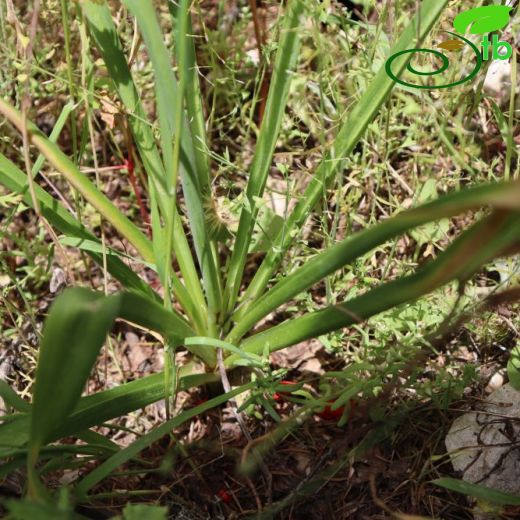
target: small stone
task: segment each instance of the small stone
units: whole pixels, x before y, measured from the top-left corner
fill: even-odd
[[[66,285],[66,273],[60,268],[58,267],[53,269],[49,288],[51,293],[54,294],[58,292],[62,288]]]
[[[493,392],[477,410],[462,415],[455,420],[445,440],[446,449],[450,455],[452,464],[455,470],[461,473],[463,480],[485,486],[503,492],[515,494],[520,494],[520,453],[515,447],[520,443],[520,392],[516,390],[509,384],[505,384]]]
[[[511,65],[509,61],[496,60],[490,64],[484,83],[484,89],[490,94],[499,98],[505,97],[504,101],[507,101],[508,93],[511,89]]]
[[[501,372],[497,372],[492,376],[485,389],[486,393],[491,393],[496,390],[503,386],[504,382],[504,377],[502,373]]]

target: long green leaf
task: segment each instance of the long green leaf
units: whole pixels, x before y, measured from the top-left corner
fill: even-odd
[[[159,304],[150,301],[136,293],[123,293],[107,297],[83,288],[68,289],[57,298],[45,323],[39,356],[31,417],[30,441],[31,459],[35,460],[39,450],[57,428],[72,411],[77,403],[96,357],[116,317],[121,317],[144,326],[159,330],[170,340],[178,342],[194,333],[184,320],[173,312],[164,310]],[[203,347],[200,356],[211,357],[212,351]]]
[[[4,403],[18,411],[23,412],[27,412],[30,408],[30,404],[19,396],[5,381],[0,379],[0,398],[3,399]]]
[[[227,276],[225,293],[225,297],[228,313],[233,309],[239,292],[255,221],[258,215],[257,198],[262,196],[265,186],[286,106],[292,78],[299,54],[300,43],[299,39],[300,21],[304,6],[302,0],[291,0],[288,5],[288,11],[285,15],[281,38],[275,61],[273,76],[270,87],[264,116],[247,185],[245,201],[241,211],[239,225]]]
[[[106,198],[86,176],[82,174],[73,162],[33,124],[28,122],[28,130],[31,141],[47,159],[67,180],[73,186],[98,210],[113,227],[137,249],[145,261],[153,262],[154,257],[150,241],[145,236],[115,205]],[[17,110],[0,98],[0,112],[21,132],[23,128],[23,123],[21,115]]]
[[[151,330],[158,332],[174,344],[180,345],[186,337],[195,336],[194,331],[186,321],[174,310],[167,310],[157,303],[146,298],[136,293],[126,292],[119,295],[121,300],[119,317]],[[208,366],[213,367],[216,363],[216,355],[213,349],[201,346],[190,346],[189,350],[205,362]]]
[[[455,492],[469,496],[495,504],[504,505],[520,505],[520,496],[500,491],[486,487],[482,485],[475,484],[452,478],[444,477],[430,482],[433,484]]]
[[[352,262],[357,258],[394,237],[418,226],[444,218],[451,217],[482,206],[490,205],[496,208],[520,209],[520,182],[487,185],[461,191],[444,196],[428,204],[402,213],[369,229],[357,233],[307,261],[304,265],[284,278],[264,295],[244,314],[228,337],[228,341],[234,344],[260,320],[282,304],[340,268]]]
[[[187,26],[185,44],[185,54],[186,60],[184,73],[186,78],[185,87],[186,111],[187,109],[188,122],[193,143],[193,152],[196,169],[202,193],[206,195],[210,193],[210,174],[208,160],[208,154],[205,148],[207,145],[207,139],[201,91],[199,79],[199,72],[196,55],[191,17],[190,12],[186,13],[187,21]],[[178,25],[179,8],[177,4],[173,2],[167,3],[173,19]]]
[[[55,433],[56,439],[77,433],[94,426],[121,416],[149,405],[164,398],[165,393],[164,382],[164,374],[161,372],[111,389],[84,397],[80,401],[76,410]],[[190,375],[191,366],[183,366],[178,372],[179,390],[187,390],[202,385],[219,381],[218,375],[211,373]]]
[[[176,417],[164,423],[152,431],[140,438],[131,445],[115,454],[85,477],[76,488],[76,496],[81,500],[88,500],[87,492],[111,473],[120,466],[140,453],[141,451],[171,432],[185,422],[194,417],[226,402],[230,399],[252,388],[256,384],[252,382],[220,396],[214,398],[198,406],[184,412],[180,414]]]
[[[67,237],[94,242],[101,249],[102,243],[89,231],[55,199],[36,184],[34,190],[40,206],[41,213],[52,226]],[[26,175],[2,154],[0,154],[0,183],[13,192],[23,196],[23,201],[28,207],[32,207],[33,203],[30,193]],[[123,284],[127,289],[133,289],[153,299],[157,299],[158,295],[133,271],[117,257],[108,254],[106,260],[108,272]],[[98,265],[103,266],[103,255],[94,251],[86,251],[89,255]]]
[[[124,292],[117,295],[120,300],[120,310],[118,316],[119,317],[151,330],[158,332],[167,337],[172,341],[177,343],[181,342],[184,338],[193,334],[193,330],[187,322],[174,310],[167,310],[157,303],[146,298],[137,293],[129,292]]]
[[[68,289],[55,300],[45,323],[42,342],[40,346],[31,414],[29,449],[32,463],[36,461],[40,449],[48,440],[56,429],[73,410],[80,398],[84,386],[95,360],[119,310],[119,300],[115,298],[106,298],[101,295],[82,288]]]
[[[145,407],[164,398],[165,393],[163,372],[132,381],[101,392],[82,397],[78,403],[74,412],[61,423],[48,440],[53,442],[61,438],[69,436],[77,436],[88,429]],[[29,434],[30,418],[28,413],[14,415],[0,425],[0,457],[6,457],[11,456],[26,445],[29,440]],[[203,374],[191,374],[192,366],[187,365],[180,368],[178,380],[179,384],[179,390],[187,390],[205,384],[218,382],[221,378],[216,374],[211,373]]]
[[[148,121],[130,72],[110,11],[106,2],[100,2],[96,0],[83,0],[80,5],[95,43],[101,53],[109,74],[128,113],[129,123],[135,142],[149,177],[154,182],[158,192],[162,211],[165,211],[168,199],[163,165],[156,145],[151,126]]]
[[[208,203],[211,197],[211,176],[209,162],[208,142],[205,125],[205,120],[201,90],[199,79],[199,70],[197,62],[193,30],[190,10],[181,7],[172,1],[168,5],[173,20],[177,28],[185,33],[180,46],[176,44],[178,66],[184,79],[183,87],[188,123],[191,134],[194,164],[197,174],[204,212],[205,226],[211,240],[212,253],[217,270],[217,276],[220,272],[220,261],[217,241],[221,238],[218,231],[214,232],[214,210],[212,205]],[[218,279],[220,293],[222,283],[220,275]]]
[[[324,188],[342,167],[343,159],[350,155],[392,90],[394,82],[387,74],[383,64],[367,89],[346,118],[333,143],[332,147],[324,157],[311,181],[295,207],[286,224],[275,239],[271,250],[269,251],[242,298],[246,308],[252,305],[265,289],[272,275],[282,261],[283,255],[295,238],[297,230],[301,228],[322,195]],[[429,32],[447,4],[449,0],[422,0],[413,19],[390,51],[390,55],[420,44]],[[403,61],[396,70],[396,75],[400,74],[406,65]]]
[[[19,500],[9,499],[4,502],[9,512],[8,518],[12,520],[30,520],[34,519],[41,520],[86,520],[89,518],[79,514],[68,508],[59,507],[53,504],[43,504],[25,499],[26,500]]]
[[[445,251],[434,261],[430,262],[414,274],[379,286],[358,297],[341,304],[328,307],[322,310],[309,313],[295,319],[287,321],[264,332],[258,333],[243,341],[241,347],[247,352],[259,354],[268,346],[270,351],[278,350],[305,340],[325,334],[363,321],[384,311],[402,304],[411,302],[455,279],[465,280],[481,265],[502,253],[509,246],[518,242],[520,238],[520,221],[518,212],[497,212],[466,231]],[[226,359],[226,365],[231,366],[238,357],[234,355]]]
[[[167,174],[171,175],[172,170],[176,167],[172,160],[173,136],[180,132],[181,146],[181,157],[180,172],[193,239],[202,273],[209,305],[216,313],[220,307],[220,286],[218,274],[211,251],[211,246],[204,219],[203,195],[198,177],[189,127],[183,113],[183,93],[176,80],[168,53],[163,40],[161,30],[151,0],[124,0],[126,4],[137,19],[144,37],[154,68],[158,109]],[[181,61],[185,55],[186,41],[186,25],[180,25],[177,32],[177,46],[180,47]],[[186,21],[188,3],[184,1],[183,20]],[[185,69],[180,62],[180,73]],[[180,116],[180,126],[176,116]]]
[[[171,196],[168,192],[165,170],[155,140],[151,126],[148,121],[119,39],[110,11],[106,3],[93,0],[82,0],[81,6],[93,38],[101,54],[119,96],[127,111],[129,124],[133,137],[147,173],[151,181],[150,192],[152,210],[156,201],[165,222],[169,219],[171,207]],[[179,224],[180,218],[175,209],[175,229],[178,233],[174,238],[174,248],[184,280],[189,288],[191,299],[187,297],[174,276],[174,291],[182,306],[194,321],[200,325],[204,322],[205,304],[203,300],[197,273],[183,227]],[[165,232],[161,228],[159,219],[154,219],[154,251],[157,255],[156,262],[159,268],[163,263],[162,253],[164,248],[162,237]],[[171,112],[171,104],[165,111]]]

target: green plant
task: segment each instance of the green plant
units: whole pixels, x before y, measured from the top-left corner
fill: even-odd
[[[473,497],[485,503],[497,505],[520,505],[520,497],[512,494],[498,491],[484,486],[446,477],[445,477],[432,481],[432,484],[439,486],[458,493],[464,494],[468,496]]]
[[[0,469],[2,476],[27,461],[30,498],[43,502],[51,501],[40,480],[53,456],[63,454],[69,462],[80,453],[85,461],[100,459],[104,462],[79,482],[74,491],[76,499],[86,502],[90,490],[119,466],[138,455],[142,449],[196,415],[258,386],[255,380],[170,419],[123,450],[90,428],[190,387],[218,380],[225,370],[240,365],[259,368],[267,353],[359,323],[381,312],[415,300],[453,280],[464,283],[485,263],[514,250],[520,235],[520,182],[498,183],[455,192],[395,216],[330,247],[269,287],[284,257],[323,196],[324,189],[332,182],[392,91],[394,83],[382,68],[347,116],[290,217],[270,241],[270,247],[250,284],[244,284],[244,269],[260,211],[262,198],[282,122],[300,46],[299,27],[306,8],[301,0],[290,0],[281,23],[270,89],[243,200],[238,228],[229,258],[221,265],[222,233],[212,209],[211,170],[191,25],[190,0],[168,4],[175,27],[176,74],[151,0],[126,0],[122,1],[137,21],[155,74],[158,128],[151,127],[106,1],[82,0],[79,8],[118,95],[147,180],[152,230],[151,239],[115,206],[60,148],[6,100],[0,100],[0,112],[23,134],[86,201],[118,232],[141,262],[157,272],[163,287],[162,298],[123,262],[122,254],[106,248],[104,243],[5,156],[0,156],[0,182],[40,214],[69,243],[83,250],[124,286],[124,292],[107,295],[79,288],[68,290],[55,301],[44,327],[32,404],[20,400],[7,385],[0,384],[0,395],[16,411],[4,417],[0,433],[0,455],[11,460]],[[350,300],[300,315],[262,332],[255,331],[256,324],[280,306],[378,246],[417,227],[480,208],[488,208],[477,223],[460,234],[444,252],[412,274],[396,280],[385,281]],[[116,319],[123,319],[162,335],[166,354],[165,372],[82,398],[81,393],[102,344]],[[390,51],[393,55],[425,38],[449,0],[424,0],[414,19]],[[192,366],[174,367],[174,349],[184,346],[207,365],[206,374],[191,374]],[[83,445],[50,444],[70,434],[84,440]],[[342,395],[333,406],[340,407],[353,393]],[[407,64],[402,62],[395,72],[399,74]],[[177,194],[180,179],[182,198]],[[174,258],[180,268],[173,270]]]

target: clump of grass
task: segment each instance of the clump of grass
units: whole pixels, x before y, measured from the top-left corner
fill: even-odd
[[[86,442],[68,449],[71,454],[103,462],[72,489],[75,501],[86,502],[92,488],[159,438],[192,418],[249,391],[247,405],[258,403],[277,421],[277,414],[267,396],[281,390],[279,379],[268,367],[269,353],[352,327],[363,334],[363,322],[388,310],[409,313],[400,323],[431,317],[428,309],[402,307],[455,281],[462,287],[483,265],[510,252],[518,241],[519,182],[485,184],[439,196],[429,183],[410,209],[379,222],[380,205],[374,197],[366,216],[353,216],[346,238],[336,241],[343,208],[342,174],[345,164],[358,169],[357,161],[378,170],[377,185],[388,183],[387,168],[376,165],[380,159],[387,165],[399,146],[372,123],[383,106],[388,126],[394,117],[389,99],[395,83],[387,76],[376,48],[370,54],[382,64],[368,84],[366,78],[347,77],[345,86],[323,74],[331,65],[324,58],[312,88],[316,105],[300,115],[320,151],[309,182],[277,230],[268,235],[261,221],[263,198],[297,71],[301,44],[301,24],[309,9],[299,0],[289,2],[279,22],[279,34],[271,60],[272,76],[261,124],[253,129],[254,102],[250,109],[248,136],[256,134],[253,159],[244,175],[244,187],[234,234],[218,216],[212,173],[215,160],[207,130],[191,17],[191,1],[168,4],[174,33],[173,57],[165,42],[152,0],[124,0],[123,4],[136,21],[153,69],[157,120],[152,124],[107,3],[85,0],[78,5],[84,54],[83,84],[86,121],[81,139],[73,139],[71,159],[56,144],[56,136],[48,138],[9,102],[0,99],[0,111],[27,139],[23,150],[28,158],[29,141],[128,246],[129,253],[158,277],[162,286],[158,293],[125,263],[126,257],[107,246],[103,230],[100,237],[33,180],[33,171],[22,172],[11,160],[0,154],[0,182],[30,206],[69,244],[73,243],[122,285],[123,291],[112,294],[71,288],[56,299],[45,324],[31,406],[19,401],[8,387],[0,387],[2,397],[18,412],[9,416],[0,432],[6,440],[3,457],[11,457],[15,468],[27,461],[29,498],[47,505],[53,501],[42,483],[42,462],[52,461],[53,452],[47,445],[72,434]],[[95,72],[87,52],[87,31],[103,62],[112,90],[121,105],[128,146],[144,181],[150,212],[151,237],[103,193],[96,159],[94,183],[80,170],[76,154],[89,143],[96,150],[91,111],[95,99],[86,78]],[[165,372],[82,398],[83,387],[114,320],[122,319],[161,336],[165,354]],[[177,391],[221,379],[225,393],[171,418],[123,450],[89,428],[166,397],[167,406]],[[424,240],[428,247],[446,238],[446,249],[403,277],[389,276],[390,268],[338,292],[333,274],[365,259],[366,255],[410,232],[419,243],[426,233],[421,226],[429,226],[426,235],[438,234],[438,240]],[[371,380],[366,387],[349,385],[350,377],[343,373],[346,385],[322,398],[303,394],[306,410],[344,407],[359,391],[375,392],[388,376],[397,377],[403,349],[391,356],[391,371]],[[390,49],[389,55],[424,40],[448,1],[424,0],[414,20]],[[319,310],[313,307],[261,332],[257,324],[320,282],[326,285],[326,305]],[[288,271],[283,264],[284,258],[293,254],[307,221],[316,217],[328,247]],[[445,219],[490,207],[454,239],[448,241]],[[265,238],[264,256],[250,281],[243,275],[256,232]],[[193,365],[175,366],[175,350],[184,347],[205,363],[206,373],[194,374]],[[226,372],[243,365],[251,372],[251,381],[232,390]],[[352,106],[335,108],[333,100],[341,98],[342,89],[362,92]],[[362,139],[385,151],[384,157],[369,157],[366,146],[360,153],[356,149]],[[334,193],[336,208],[331,216],[319,206],[328,197],[329,189]],[[389,313],[377,322],[403,340]],[[321,129],[327,127],[326,113],[338,129],[332,139]],[[415,192],[396,170],[391,170],[405,191]],[[278,162],[277,167],[287,181],[291,170]],[[69,74],[69,95],[80,96]],[[316,55],[321,57],[324,49],[317,35]],[[406,98],[399,92],[396,107],[405,106]],[[417,124],[419,139],[428,130]],[[441,128],[447,147],[451,137]],[[224,167],[233,167],[225,156]],[[441,316],[429,326],[441,324]],[[420,165],[431,166],[425,157]],[[417,104],[409,112],[419,113]]]

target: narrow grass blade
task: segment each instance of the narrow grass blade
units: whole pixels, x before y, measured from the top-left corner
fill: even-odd
[[[119,311],[118,317],[134,323],[144,328],[158,332],[174,342],[179,343],[186,337],[193,335],[193,330],[185,319],[180,316],[176,311],[164,309],[161,305],[144,297],[137,293],[129,292],[123,292],[116,295],[120,300]]]
[[[379,313],[402,304],[412,302],[453,280],[466,280],[480,266],[503,253],[507,247],[518,243],[520,236],[520,221],[518,212],[497,212],[466,231],[454,241],[454,243],[435,260],[430,262],[414,274],[379,286],[358,297],[341,304],[328,307],[322,310],[306,314],[298,318],[286,322],[244,340],[241,346],[245,351],[260,354],[267,345],[270,351],[275,351],[308,339],[359,323]],[[238,356],[232,355],[226,361],[227,366],[231,366]]]
[[[222,349],[240,356],[242,360],[249,364],[251,366],[256,366],[261,369],[263,365],[263,361],[261,357],[244,352],[237,347],[227,342],[213,338],[203,337],[190,337],[184,339],[183,343],[187,348],[196,346],[198,347],[205,346]]]
[[[272,79],[267,100],[265,112],[247,185],[245,201],[241,211],[239,225],[227,276],[225,294],[225,299],[228,313],[233,309],[240,289],[243,272],[252,235],[254,224],[258,214],[256,199],[262,196],[265,186],[286,106],[291,82],[298,58],[300,44],[299,39],[300,21],[304,6],[303,2],[299,0],[291,0],[288,5],[288,11],[285,15],[280,44],[277,52]]]
[[[520,505],[520,496],[495,490],[484,486],[475,484],[452,478],[445,477],[432,481],[431,483],[440,487],[468,496],[483,500],[490,503],[502,505]]]
[[[30,404],[19,396],[5,381],[0,379],[0,397],[4,402],[4,403],[18,411],[23,412],[28,412],[30,408]]]
[[[77,486],[75,492],[78,499],[83,501],[88,499],[87,494],[89,490],[108,476],[117,468],[140,453],[144,449],[164,436],[169,434],[175,429],[185,422],[196,416],[220,405],[226,402],[230,399],[252,388],[256,384],[252,382],[220,396],[214,398],[196,407],[186,411],[180,414],[176,417],[164,423],[149,433],[144,435],[131,445],[115,454],[86,476]]]
[[[65,444],[57,445],[53,445],[42,448],[40,455],[39,462],[46,464],[39,468],[39,474],[42,475],[58,469],[63,469],[63,464],[61,456],[87,455],[94,458],[106,459],[110,455],[119,450],[119,447],[99,434],[90,431],[86,434],[76,436],[80,438],[83,436],[88,437],[91,433],[95,439],[103,440],[102,442],[77,445]],[[26,449],[13,450],[9,455],[11,459],[8,463],[0,465],[0,478],[3,478],[19,467],[23,465],[27,454]]]
[[[53,227],[70,239],[85,240],[93,242],[102,250],[101,242],[89,231],[55,199],[36,184],[34,190],[40,206],[41,213]],[[27,177],[23,172],[4,156],[0,153],[0,183],[13,192],[23,196],[23,201],[28,207],[32,207],[33,202],[29,192]],[[106,259],[108,272],[128,289],[133,289],[153,299],[157,299],[158,295],[133,271],[117,257],[109,255]],[[86,251],[89,255],[98,265],[103,266],[103,255],[93,251]]]
[[[49,136],[49,140],[54,143],[56,143],[67,121],[70,114],[74,108],[74,103],[69,101],[63,108],[56,122],[50,135]],[[39,171],[42,168],[45,158],[41,153],[37,158],[32,168],[32,175],[35,176]]]
[[[387,74],[383,65],[357,103],[347,116],[330,149],[321,162],[312,180],[304,192],[284,227],[274,241],[272,248],[266,256],[242,299],[246,307],[250,307],[265,289],[272,275],[282,261],[283,255],[297,235],[296,231],[301,228],[323,194],[324,189],[342,166],[342,160],[350,155],[392,90],[394,82]],[[414,18],[391,50],[390,55],[417,45],[425,38],[450,0],[423,0],[418,7]],[[395,72],[398,76],[406,65],[404,61]]]
[[[160,372],[102,392],[83,397],[80,401],[76,409],[56,432],[54,440],[77,433],[101,423],[108,421],[144,407],[163,399],[165,394],[164,381],[164,374]],[[187,365],[180,368],[179,373],[179,391],[185,390],[209,383],[215,383],[220,380],[219,376],[213,373],[197,374],[190,374],[193,369],[191,365]]]
[[[205,148],[207,145],[207,139],[201,91],[199,79],[199,71],[197,63],[191,17],[191,13],[187,13],[187,26],[185,48],[186,55],[185,74],[186,79],[185,86],[185,94],[187,115],[193,144],[193,150],[195,165],[198,176],[201,191],[205,196],[210,194],[210,185],[211,181],[208,160],[208,155]],[[179,8],[174,2],[169,2],[168,6],[173,19],[178,23]]]
[[[47,159],[67,180],[73,186],[82,194],[89,203],[96,208],[111,225],[137,249],[145,261],[153,262],[154,258],[151,243],[138,228],[107,199],[86,176],[82,174],[74,163],[64,155],[58,147],[53,143],[32,123],[28,123],[29,136],[31,141]],[[21,113],[0,98],[0,112],[21,132],[23,127]]]
[[[161,28],[157,19],[155,8],[151,0],[122,0],[137,21],[145,42],[148,53],[153,65],[155,80],[155,85],[163,160],[166,171],[166,179],[170,176],[173,169],[172,156],[174,136],[180,132],[183,152],[183,158],[187,163],[184,167],[193,168],[194,164],[190,133],[183,113],[181,115],[181,125],[177,128],[177,109],[182,93],[174,73],[170,56],[164,43]],[[184,112],[183,105],[181,101],[181,111]],[[165,181],[168,188],[173,188]]]
[[[148,121],[130,72],[110,11],[106,3],[95,0],[84,0],[80,4],[92,37],[102,56],[110,76],[116,88],[120,98],[127,110],[128,120],[134,139],[148,176],[155,184],[160,202],[161,210],[165,212],[168,199],[163,165],[156,145],[151,126]]]
[[[114,256],[123,259],[127,259],[144,265],[150,269],[156,270],[155,264],[143,262],[142,260],[108,247],[103,248],[103,245],[97,241],[71,237],[70,236],[66,236],[59,239],[59,243],[65,246],[77,248],[86,252],[92,252],[102,254],[104,252],[107,257]]]
[[[418,226],[437,220],[454,216],[479,207],[490,205],[496,208],[511,209],[520,209],[520,182],[481,186],[447,195],[423,206],[404,212],[381,223],[370,229],[357,233],[307,261],[304,265],[284,278],[264,295],[244,314],[228,337],[228,341],[234,344],[260,320],[282,304],[340,268],[352,262],[364,254],[394,237]]]
[[[204,212],[205,226],[211,242],[212,253],[217,270],[219,289],[221,293],[220,261],[217,241],[221,238],[219,230],[214,227],[215,217],[213,207],[210,203],[211,197],[211,177],[209,161],[209,155],[202,96],[199,79],[199,72],[196,55],[191,15],[189,8],[185,14],[175,2],[169,2],[168,4],[172,18],[179,29],[185,21],[186,26],[183,50],[183,59],[178,58],[179,68],[182,64],[184,81],[183,86],[185,97],[187,116],[192,142],[194,164],[197,174]],[[182,20],[181,16],[185,16],[185,20]]]

